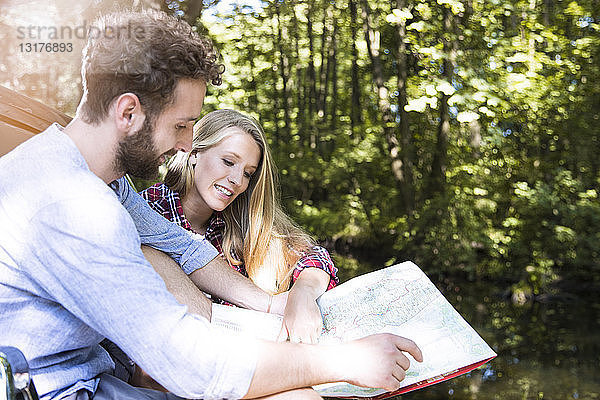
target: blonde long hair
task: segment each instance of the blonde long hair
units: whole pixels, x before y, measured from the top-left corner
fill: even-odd
[[[180,152],[169,161],[164,183],[171,189],[179,193],[182,199],[192,189],[194,180],[194,169],[189,162],[190,155],[197,152],[201,153],[221,142],[224,138],[231,135],[223,132],[228,128],[237,127],[254,139],[261,151],[261,159],[246,191],[238,196],[222,213],[226,223],[223,242],[223,253],[230,263],[236,265],[243,263],[250,279],[262,289],[270,293],[279,293],[289,289],[294,267],[302,253],[314,245],[314,241],[283,212],[279,202],[277,174],[262,127],[255,119],[233,110],[223,109],[210,112],[195,124],[192,150],[189,154]]]

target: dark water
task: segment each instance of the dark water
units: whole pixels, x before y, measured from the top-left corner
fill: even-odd
[[[521,304],[516,304],[504,295],[506,291],[494,283],[459,282],[447,280],[440,283],[431,278],[452,304],[498,354],[496,358],[480,369],[452,380],[397,397],[402,400],[425,399],[600,399],[600,300],[584,293],[576,296],[559,296]]]

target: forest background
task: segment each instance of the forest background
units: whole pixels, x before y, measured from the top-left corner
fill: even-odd
[[[598,318],[600,291],[600,37],[600,1],[594,0],[371,0],[257,1],[218,7],[226,2],[189,0],[174,1],[134,0],[130,6],[159,8],[184,18],[216,43],[226,67],[223,86],[210,88],[203,111],[231,107],[256,116],[265,127],[280,174],[282,204],[295,220],[334,253],[342,279],[405,260],[413,260],[436,282],[459,278],[492,286],[496,294],[518,305],[556,301],[588,306]],[[65,0],[46,1],[38,8],[31,2],[0,0],[0,83],[72,115],[80,96],[79,60],[84,40],[73,35],[51,38],[51,27],[79,27],[118,3],[106,0],[73,4]],[[21,43],[37,41],[72,42],[73,52],[24,52]],[[500,313],[495,324],[508,329]]]

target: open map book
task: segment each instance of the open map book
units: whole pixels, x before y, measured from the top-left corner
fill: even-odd
[[[316,390],[324,397],[360,397],[383,398],[421,388],[466,373],[492,359],[496,354],[450,304],[421,270],[413,262],[405,262],[354,278],[323,294],[317,301],[323,317],[324,327],[319,341],[324,342],[352,340],[372,334],[386,332],[406,337],[416,342],[422,351],[424,362],[419,363],[411,359],[411,365],[399,390],[393,393],[378,389],[363,388],[344,383],[335,383],[315,386]],[[213,304],[212,324],[247,333],[265,339],[275,340],[281,327],[281,316]]]

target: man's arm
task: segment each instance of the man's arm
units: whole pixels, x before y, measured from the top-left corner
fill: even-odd
[[[168,289],[180,303],[189,306],[189,311],[203,316],[210,320],[211,312],[211,303],[202,292],[208,293],[224,300],[242,307],[265,312],[269,308],[270,312],[282,314],[286,305],[287,293],[273,296],[271,301],[270,295],[263,291],[248,279],[233,269],[220,257],[215,258],[202,268],[194,270],[190,275],[186,275],[178,264],[166,254],[162,252],[147,246],[142,246],[144,255],[165,283]]]
[[[258,352],[258,362],[246,398],[252,398],[327,382],[346,381],[363,386],[383,388],[389,391],[396,390],[410,364],[408,359],[401,351],[406,351],[419,361],[423,360],[420,351],[412,341],[389,334],[383,334],[369,337],[349,343],[336,345],[315,345],[287,343],[260,342]],[[176,288],[167,281],[167,287],[180,303],[186,304],[192,312],[200,296],[207,305],[210,320],[210,302],[192,283],[172,260],[162,252],[143,247],[144,254],[154,267],[157,263],[164,269],[172,272],[160,273],[164,280],[176,280]],[[313,276],[309,273],[304,279],[315,284],[323,291],[324,280],[320,275]],[[194,272],[192,276],[198,272],[219,273],[218,264],[210,265]],[[242,276],[223,262],[227,272],[231,271],[234,279]],[[294,398],[300,393],[289,392],[290,398]],[[324,272],[316,269],[302,272]],[[218,290],[228,290],[225,285]],[[208,280],[215,278],[209,276]],[[310,278],[315,278],[313,283]]]
[[[167,255],[160,251],[147,246],[142,246],[142,251],[146,260],[150,263],[160,276],[165,283],[168,290],[176,299],[180,303],[189,306],[187,311],[204,317],[210,321],[211,319],[212,302],[205,294],[200,291],[177,264]]]
[[[359,386],[379,388],[391,391],[398,389],[411,363],[403,351],[408,352],[417,361],[422,362],[422,353],[413,341],[391,334],[378,334],[353,341],[334,345],[318,345],[264,342],[260,344],[258,354],[258,363],[248,391],[244,398],[253,398],[272,393],[329,382],[345,381]]]
[[[161,251],[169,255],[190,278],[200,290],[242,307],[263,311],[267,310],[269,302],[272,301],[271,310],[276,310],[283,314],[286,296],[277,296],[271,300],[269,295],[256,286],[251,281],[229,267],[222,257],[218,257],[218,252],[207,240],[194,237],[178,225],[167,220],[152,209],[147,203],[129,184],[124,177],[112,185],[119,199],[132,218],[139,234],[142,244]],[[183,279],[184,275],[178,273],[170,263],[152,263],[169,288],[181,286],[190,297],[190,302],[182,302],[189,305],[202,300],[193,300],[194,291],[189,289],[187,282],[178,282],[179,278]]]
[[[241,398],[247,391],[255,369],[257,344],[255,340],[230,334],[210,325],[207,319],[187,312],[167,290],[164,283],[142,254],[139,237],[129,214],[106,192],[100,194],[81,195],[43,207],[31,220],[35,225],[27,249],[30,256],[22,263],[23,273],[31,277],[34,286],[42,292],[56,314],[56,318],[65,320],[65,326],[79,329],[72,340],[75,345],[90,346],[90,353],[96,354],[93,346],[95,338],[106,337],[116,344],[159,383],[179,396],[189,398]],[[102,357],[95,356],[101,366]]]
[[[32,254],[22,268],[53,303],[60,306],[56,310],[82,327],[88,327],[92,339],[98,334],[114,342],[162,385],[179,396],[195,398],[240,398],[244,396],[259,396],[336,380],[344,380],[370,386],[392,387],[378,375],[403,377],[401,353],[390,341],[374,338],[333,346],[324,346],[266,342],[230,333],[213,326],[204,318],[186,312],[186,308],[177,303],[141,252],[139,238],[128,214],[111,199],[90,195],[53,203],[38,212],[32,220],[37,224],[27,250]],[[79,204],[87,204],[95,212],[90,212]]]
[[[166,253],[182,268],[185,273],[189,274],[195,270],[203,267],[220,253],[206,240],[194,237],[184,229],[176,224],[171,222],[153,210],[147,203],[130,185],[124,177],[110,184],[122,205],[126,209],[133,221],[142,245],[146,245]]]
[[[276,295],[270,300],[271,296],[259,288],[249,279],[245,277],[229,266],[225,260],[221,257],[216,257],[204,267],[196,270],[188,275],[191,280],[199,289],[229,302],[245,308],[266,312],[269,311],[273,313],[283,314],[287,298],[287,293]]]

